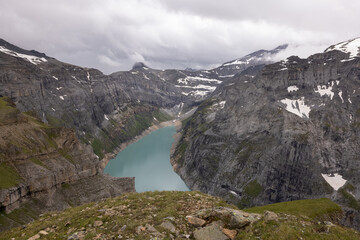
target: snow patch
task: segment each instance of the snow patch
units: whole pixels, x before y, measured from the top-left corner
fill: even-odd
[[[320,94],[322,96],[326,95],[330,97],[331,101],[334,95],[334,91],[333,93],[332,90],[333,83],[332,86],[327,87],[326,85],[320,85],[322,86],[318,85],[317,88],[317,90],[314,90],[315,92]]]
[[[321,174],[322,176],[326,181],[333,189],[337,191],[340,188],[345,185],[345,184],[347,180],[343,179],[341,175],[337,173],[333,174]]]
[[[234,74],[230,74],[232,75],[226,75],[218,76],[221,78],[227,78],[234,77]]]
[[[212,79],[201,77],[196,77],[186,76],[188,77],[178,79],[177,81],[179,84],[183,84],[187,85],[189,82],[202,81],[209,82],[213,82],[217,84],[219,84],[223,82],[216,79]]]
[[[289,93],[291,92],[295,92],[300,89],[296,86],[289,86],[287,89],[287,90]]]
[[[148,80],[150,80],[149,77],[148,77],[143,73],[144,78]]]
[[[224,108],[224,107],[226,103],[226,101],[221,101],[219,104],[219,105],[221,109]]]
[[[183,109],[184,105],[184,104],[182,101],[179,105],[179,112],[177,117],[179,118]]]
[[[51,77],[54,78],[56,80],[58,80],[58,78],[54,76]]]
[[[334,50],[338,50],[346,53],[350,53],[350,58],[356,57],[359,53],[360,42],[360,38],[356,38],[354,39],[334,45],[325,50],[325,52],[328,52]]]
[[[185,88],[200,89],[206,89],[212,92],[213,91],[216,89],[216,86],[211,86],[199,84],[200,85],[194,86],[187,86],[175,85],[175,87],[181,88]]]
[[[106,114],[104,114],[104,118],[107,120],[109,120],[109,119]]]
[[[239,196],[235,191],[229,190],[230,193],[235,196]]]
[[[304,97],[301,97],[301,99],[292,100],[286,98],[279,101],[287,106],[285,108],[287,111],[292,113],[302,118],[309,118],[309,114],[311,110],[311,108],[305,104]]]
[[[53,111],[57,111],[53,108],[52,109]]]
[[[87,74],[87,78],[90,82],[90,75],[88,71]]]
[[[223,109],[226,103],[226,101],[222,101],[218,103],[215,103],[211,106],[217,109]]]
[[[352,102],[349,96],[348,100],[351,105],[352,103]]]
[[[59,96],[60,99],[63,100],[64,100],[64,97],[63,96]]]
[[[71,77],[80,84],[82,83],[74,76]]]
[[[2,46],[0,46],[0,52],[2,52],[9,55],[16,57],[18,57],[30,62],[31,63],[35,65],[39,64],[40,63],[47,62],[47,60],[46,59],[42,57],[38,57],[31,55],[23,54],[12,51]]]
[[[196,96],[201,96],[201,97],[205,96],[210,92],[208,91],[203,91],[198,90],[194,91],[191,91],[190,94]]]
[[[58,87],[55,89],[59,90],[63,88],[62,87]]]
[[[343,104],[344,102],[342,95],[342,91],[338,91],[340,92],[338,94],[342,101]]]
[[[242,59],[244,60],[239,59],[232,61],[228,63],[223,64],[222,66],[237,65],[244,64],[248,64],[252,61],[258,59],[257,57],[249,57],[249,59],[248,57],[245,61],[243,57]]]

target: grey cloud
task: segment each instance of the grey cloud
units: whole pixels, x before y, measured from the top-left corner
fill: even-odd
[[[23,48],[38,50],[64,61],[82,66],[95,67],[107,73],[131,68],[135,61],[143,61],[151,67],[162,68],[183,68],[187,67],[206,68],[237,58],[259,49],[271,49],[283,43],[290,43],[290,48],[279,57],[296,54],[305,57],[311,53],[321,51],[330,44],[359,36],[360,16],[356,11],[360,8],[360,2],[352,0],[344,1],[339,0],[295,1],[280,0],[272,1],[238,1],[234,0],[212,1],[199,0],[195,1],[157,0],[152,1],[140,0],[117,1],[113,0],[95,1],[97,0],[57,1],[36,0],[30,1],[14,0],[10,1],[0,0],[0,37]]]

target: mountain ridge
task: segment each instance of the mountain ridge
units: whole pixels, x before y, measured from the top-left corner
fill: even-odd
[[[360,219],[358,211],[360,183],[356,177],[360,170],[357,166],[359,135],[358,125],[359,77],[359,57],[351,55],[348,51],[334,50],[316,54],[304,59],[293,56],[284,61],[266,65],[254,76],[242,74],[222,85],[204,102],[200,106],[193,116],[184,122],[183,136],[172,158],[176,170],[190,188],[214,195],[220,196],[242,207],[317,197],[329,197],[339,203],[352,214],[353,221],[349,225],[356,228]]]

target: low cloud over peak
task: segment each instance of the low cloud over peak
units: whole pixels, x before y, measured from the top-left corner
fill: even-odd
[[[360,15],[356,12],[360,7],[360,2],[355,0],[343,1],[338,0],[300,1],[279,0],[275,1],[237,1],[233,0],[215,1],[194,1],[156,0],[152,1],[138,0],[119,1],[113,0],[97,1],[93,0],[61,1],[49,1],[43,0],[25,1],[17,0],[9,1],[1,0],[0,17],[0,37],[20,47],[37,50],[64,61],[83,66],[98,68],[106,73],[130,69],[135,62],[143,62],[154,68],[208,68],[239,57],[260,49],[272,49],[283,43],[289,43],[289,47],[283,54],[306,56],[315,52],[321,52],[328,46],[337,42],[357,37],[360,26]]]

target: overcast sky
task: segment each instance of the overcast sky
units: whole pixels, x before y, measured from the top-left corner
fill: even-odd
[[[106,73],[130,69],[135,62],[141,61],[154,68],[210,68],[260,49],[272,49],[281,44],[289,43],[290,47],[281,57],[295,54],[304,57],[316,52],[321,52],[328,46],[335,43],[360,36],[360,0],[253,0],[249,1],[233,0],[73,0],[0,0],[0,37],[16,45],[26,49],[34,49],[66,62],[86,67],[94,67]]]

